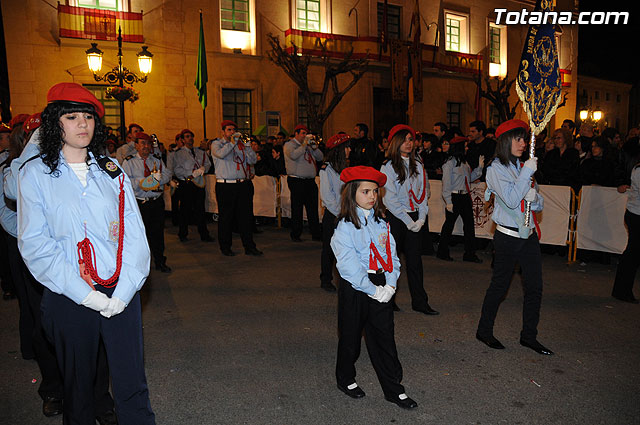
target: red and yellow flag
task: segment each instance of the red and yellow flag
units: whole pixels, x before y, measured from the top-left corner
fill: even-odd
[[[63,5],[59,4],[58,9],[59,33],[60,37],[89,39],[94,40],[117,40],[118,27],[122,27],[122,33],[123,41],[128,42],[143,42],[142,19],[142,13],[113,11]]]

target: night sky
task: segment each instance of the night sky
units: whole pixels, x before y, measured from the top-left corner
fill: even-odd
[[[630,12],[629,24],[625,25],[579,25],[578,74],[587,75],[609,80],[633,83],[640,82],[640,48],[640,40],[638,28],[640,21],[640,2],[634,1],[609,0],[605,1],[585,0],[580,0],[580,11],[626,11]]]

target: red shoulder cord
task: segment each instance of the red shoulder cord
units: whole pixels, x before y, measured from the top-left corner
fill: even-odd
[[[380,263],[383,269],[387,272],[393,272],[393,262],[390,244],[389,228],[389,224],[387,222],[387,231],[386,248],[387,262],[385,262],[376,247],[373,241],[370,242],[370,249],[369,268],[372,270],[378,270],[378,262]]]
[[[309,163],[314,165],[315,167],[316,163],[315,158],[314,159],[311,153],[311,152],[306,149],[305,148],[304,159]]]
[[[541,238],[541,232],[537,219],[536,213],[532,210],[531,212],[536,230],[538,234],[539,238]],[[521,200],[521,212],[524,213],[525,211],[525,199]],[[532,189],[534,187],[534,183],[532,179],[531,185]],[[522,168],[524,164],[520,162],[520,167]]]
[[[85,266],[85,274],[89,274],[93,281],[106,288],[111,288],[116,286],[118,281],[122,266],[122,259],[124,232],[124,208],[125,204],[124,181],[124,173],[119,178],[120,187],[119,200],[119,231],[116,266],[116,269],[113,275],[108,279],[101,279],[98,275],[96,268],[95,255],[95,250],[91,242],[87,237],[78,243],[78,248],[79,264]]]
[[[426,192],[426,174],[423,167],[422,175],[423,173],[423,178],[422,193],[420,197],[418,198],[413,191],[412,187],[410,187],[409,192],[408,190],[410,205],[410,207],[413,212],[414,208],[414,204],[413,202],[414,200],[417,205],[421,204],[424,200]]]
[[[240,166],[242,169],[245,175],[245,179],[249,177],[246,169],[244,165],[246,157],[243,144],[241,142],[236,144],[238,148],[242,153],[242,159],[234,153],[234,155],[233,159],[236,164],[236,170],[240,170]]]

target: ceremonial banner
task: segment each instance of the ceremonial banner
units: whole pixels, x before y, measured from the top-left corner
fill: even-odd
[[[577,248],[621,254],[626,246],[628,237],[624,222],[627,199],[627,195],[618,193],[616,188],[593,186],[583,186],[577,221]]]
[[[532,133],[537,135],[542,131],[555,113],[562,98],[561,93],[561,82],[555,36],[555,25],[549,24],[530,25],[525,41],[516,82],[516,90],[529,120]],[[534,11],[543,12],[552,11],[554,0],[538,0]]]
[[[390,43],[391,49],[391,69],[392,91],[392,96],[393,100],[400,101],[407,99],[408,79],[409,75],[408,50],[407,46],[399,40],[392,39]]]
[[[203,110],[207,107],[207,90],[208,74],[207,67],[205,43],[203,26],[202,13],[200,13],[200,25],[199,44],[197,66],[197,76],[194,84],[197,90],[199,101]]]
[[[142,27],[142,13],[128,12],[120,12],[108,10],[86,8],[84,7],[77,7],[58,4],[58,11],[59,33],[60,37],[88,39],[93,40],[117,40],[119,26],[122,30],[122,37],[124,42],[136,42],[140,43],[144,42]]]

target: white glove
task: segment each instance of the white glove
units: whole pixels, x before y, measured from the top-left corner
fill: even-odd
[[[484,163],[485,159],[484,155],[480,155],[478,161],[478,167],[480,167],[480,168],[484,167]]]
[[[416,223],[420,224],[419,225],[419,229],[420,231],[423,226],[425,222],[425,220],[423,219],[419,219]]]
[[[201,176],[204,174],[204,167],[200,167],[192,172],[193,178]]]
[[[368,294],[369,297],[374,299],[380,302],[384,302],[382,300],[385,295],[386,297],[386,291],[383,286],[376,286],[375,294],[371,295]]]
[[[529,202],[531,202],[535,201],[536,196],[537,192],[535,188],[530,188],[526,195],[524,199]]]
[[[117,297],[112,297],[109,301],[108,306],[100,311],[101,315],[107,318],[114,316],[121,313],[125,309],[126,305],[122,300]]]
[[[395,288],[387,284],[386,285],[382,287],[384,291],[384,293],[381,300],[380,301],[381,303],[385,303],[389,302],[395,293]]]
[[[534,172],[537,170],[537,157],[533,157],[525,161],[524,166],[530,169]]]
[[[446,207],[445,207],[448,212],[453,213],[453,205],[451,204],[446,204]]]
[[[156,172],[152,173],[153,178],[157,181],[159,182],[161,180],[162,176],[161,172]]]
[[[233,134],[232,137],[233,142],[237,144],[240,139],[241,139],[242,135],[240,132],[237,132]]]
[[[411,223],[407,225],[408,230],[412,231],[413,232],[419,232],[420,228],[420,223],[419,225],[418,221],[412,221]]]
[[[108,307],[110,300],[108,296],[101,292],[94,290],[92,290],[85,298],[80,304],[84,306],[96,311],[101,311]]]

